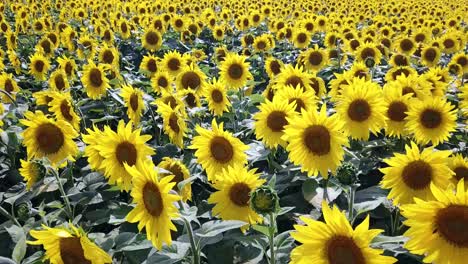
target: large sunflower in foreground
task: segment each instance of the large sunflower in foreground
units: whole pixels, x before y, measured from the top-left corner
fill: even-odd
[[[47,118],[42,112],[38,111],[34,112],[25,112],[25,119],[20,120],[21,123],[28,127],[23,131],[22,135],[24,139],[23,142],[27,149],[28,159],[36,158],[39,159],[45,157],[54,165],[66,159],[74,160],[72,158],[79,152],[76,143],[72,140],[78,136],[78,134],[68,122],[63,120],[55,120]]]
[[[252,75],[249,71],[250,64],[245,61],[245,57],[235,54],[229,53],[226,57],[221,63],[219,67],[220,69],[220,80],[227,85],[230,89],[237,89],[242,87],[246,85],[248,80],[254,79]]]
[[[112,263],[112,259],[109,255],[90,240],[82,229],[74,226],[70,223],[68,227],[58,227],[52,228],[44,225],[41,227],[45,230],[31,230],[29,235],[38,240],[32,241],[28,241],[28,244],[33,245],[42,245],[46,251],[44,258],[52,264],[84,263],[91,264],[97,264]]]
[[[227,90],[224,84],[215,79],[213,79],[206,87],[204,94],[208,103],[208,108],[213,114],[217,116],[221,116],[225,112],[229,112],[228,108],[231,104],[227,96]]]
[[[146,107],[145,107],[143,99],[143,93],[140,89],[132,87],[133,86],[127,85],[122,85],[121,91],[121,95],[124,100],[125,103],[127,108],[127,117],[134,122],[135,126],[138,126],[140,122],[141,117]]]
[[[229,132],[223,130],[223,123],[218,124],[214,118],[212,121],[212,129],[210,130],[197,126],[196,130],[199,135],[194,137],[190,148],[196,149],[195,154],[199,162],[206,171],[207,173],[208,180],[213,181],[217,180],[217,174],[221,172],[223,168],[225,168],[239,164],[243,165],[248,162],[245,152],[249,147],[245,145],[242,141],[235,137]]]
[[[348,139],[342,130],[344,125],[337,115],[327,116],[327,111],[324,105],[319,112],[315,110],[302,111],[302,116],[288,119],[288,123],[285,127],[283,139],[289,142],[286,149],[289,153],[289,157],[292,163],[301,166],[301,171],[307,171],[309,176],[316,175],[320,173],[322,177],[328,178],[328,170],[335,171],[343,159],[344,155],[344,151],[343,146],[348,145]]]
[[[273,101],[266,100],[266,102],[262,103],[259,107],[259,111],[254,115],[255,123],[255,130],[256,138],[263,141],[266,146],[270,148],[275,148],[279,145],[285,148],[287,144],[285,140],[281,138],[284,134],[284,127],[289,123],[287,118],[291,119],[297,115],[295,111],[295,107],[294,103],[288,103],[288,101],[273,100]]]
[[[291,235],[294,239],[302,244],[294,249],[291,253],[291,264],[307,264],[311,263],[318,264],[342,264],[346,263],[361,264],[391,264],[397,261],[394,257],[382,256],[383,250],[370,248],[370,243],[375,237],[383,231],[378,229],[369,229],[369,216],[353,230],[352,226],[348,221],[343,213],[335,206],[331,210],[326,203],[322,203],[322,207],[325,223],[303,216],[299,217],[306,225],[295,225],[296,232],[292,232]]]
[[[127,191],[131,189],[133,176],[125,170],[124,164],[131,166],[140,166],[148,156],[154,154],[154,151],[144,143],[152,137],[148,135],[140,135],[142,129],[132,130],[133,125],[130,121],[127,125],[121,120],[118,125],[117,132],[112,131],[111,128],[106,126],[102,135],[102,140],[97,147],[101,156],[104,158],[100,167],[105,171],[105,176],[107,177],[110,184],[114,184],[118,186],[123,190]]]
[[[455,194],[452,190],[441,189],[432,183],[430,187],[435,198],[435,201],[426,201],[416,198],[415,203],[402,206],[401,211],[402,215],[408,219],[403,223],[410,228],[403,234],[409,238],[404,247],[408,249],[411,253],[423,255],[425,263],[438,263],[465,264],[468,257],[468,193],[463,179],[458,183]]]
[[[385,125],[386,118],[385,115],[385,106],[381,103],[382,93],[380,86],[378,84],[358,78],[353,78],[351,83],[343,89],[340,96],[340,100],[338,100],[336,110],[345,123],[345,128],[351,137],[355,139],[368,140],[370,132],[377,134]]]
[[[179,190],[177,184],[183,181],[189,179],[190,173],[188,169],[185,165],[181,160],[175,159],[168,157],[164,157],[161,162],[156,166],[165,170],[168,172],[160,172],[159,174],[160,178],[169,176],[173,176],[172,182],[176,183],[173,188],[176,191],[181,195],[183,201],[187,203],[187,200],[191,200],[192,195],[191,184],[189,183],[185,184],[181,190]]]
[[[439,97],[426,98],[424,101],[415,101],[412,103],[408,112],[407,123],[407,129],[413,132],[415,140],[419,143],[426,144],[430,142],[434,145],[437,145],[449,139],[450,133],[456,130],[456,120],[457,116],[453,106],[443,98]]]
[[[105,74],[105,69],[103,64],[98,66],[92,62],[88,62],[90,63],[84,66],[83,67],[83,74],[81,78],[83,85],[88,96],[89,97],[94,100],[99,99],[104,95],[105,95],[106,91],[110,86],[109,81]]]
[[[390,192],[387,197],[393,200],[394,205],[413,203],[413,198],[415,197],[426,200],[431,200],[434,198],[429,187],[431,183],[442,188],[446,188],[450,182],[450,179],[454,173],[449,168],[447,165],[451,151],[436,151],[432,148],[426,148],[420,151],[417,145],[412,142],[410,146],[405,146],[406,154],[395,153],[393,157],[383,160],[390,166],[379,170],[384,174],[381,184],[384,189],[390,189]]]
[[[182,198],[180,196],[169,193],[176,183],[172,182],[173,177],[169,176],[160,179],[152,161],[147,159],[135,167],[125,166],[129,174],[133,175],[133,187],[131,193],[133,200],[136,204],[136,207],[126,215],[126,220],[132,223],[138,222],[138,229],[141,231],[145,226],[147,238],[159,251],[162,247],[163,243],[170,245],[172,241],[171,236],[171,231],[177,231],[176,226],[172,223],[171,219],[178,217],[179,213],[174,203]]]
[[[255,173],[256,169],[249,170],[241,164],[237,164],[232,167],[223,168],[217,176],[217,180],[213,183],[213,187],[218,190],[212,194],[208,199],[208,203],[215,204],[214,208],[212,209],[213,215],[219,215],[222,220],[240,220],[250,224],[262,222],[262,217],[255,212],[250,206],[250,193],[262,185],[266,181],[259,178],[259,174]],[[241,229],[244,231],[248,228],[248,224]]]

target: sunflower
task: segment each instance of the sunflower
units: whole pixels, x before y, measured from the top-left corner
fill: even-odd
[[[421,54],[421,64],[422,64],[428,67],[432,67],[437,65],[441,57],[441,53],[439,49],[439,48],[431,46],[426,46],[422,49]]]
[[[238,220],[243,221],[249,224],[261,223],[263,221],[262,217],[253,210],[250,206],[250,193],[262,185],[266,181],[262,179],[259,179],[259,175],[256,171],[256,169],[249,170],[241,164],[237,164],[224,168],[217,172],[216,179],[217,179],[212,185],[217,191],[211,194],[207,202],[215,205],[212,210],[213,215],[219,216],[222,220]],[[245,232],[249,225],[245,225],[241,229]]]
[[[169,176],[173,176],[172,182],[177,184],[173,187],[173,189],[181,195],[182,201],[186,202],[191,199],[192,195],[191,184],[189,183],[185,184],[181,190],[179,190],[177,185],[179,183],[183,181],[188,180],[190,176],[190,172],[181,160],[174,159],[169,157],[163,157],[162,161],[156,166],[165,170],[168,172],[159,172],[160,179]]]
[[[287,119],[288,123],[284,128],[284,135],[282,139],[288,142],[286,149],[289,153],[289,157],[292,163],[301,166],[301,171],[307,171],[308,176],[316,176],[319,172],[323,178],[328,178],[328,170],[331,170],[333,174],[344,158],[344,151],[343,146],[348,146],[348,141],[346,136],[342,131],[344,124],[337,115],[327,116],[327,111],[324,105],[319,112],[314,109],[306,110],[302,110],[302,116],[297,116]]]
[[[421,144],[426,144],[430,142],[435,146],[448,140],[451,132],[455,131],[456,127],[456,120],[457,116],[453,106],[443,98],[439,97],[426,98],[424,101],[414,101],[410,106],[408,113],[407,122],[406,126],[408,130],[413,132],[416,141]]]
[[[452,151],[435,151],[433,147],[425,148],[421,151],[415,143],[411,141],[411,145],[405,145],[406,154],[395,153],[393,157],[383,160],[390,166],[379,170],[384,174],[381,184],[384,189],[391,189],[387,197],[393,200],[394,205],[413,203],[413,197],[426,200],[433,200],[433,196],[429,188],[431,183],[443,188],[447,187],[453,174],[454,174],[447,165],[448,159]]]
[[[140,232],[145,226],[147,238],[159,251],[164,243],[170,246],[172,242],[171,235],[171,231],[177,231],[176,227],[171,220],[180,216],[174,203],[181,199],[180,196],[168,193],[177,184],[171,180],[175,177],[169,176],[163,177],[160,179],[151,160],[147,159],[139,165],[130,167],[127,163],[125,166],[128,174],[133,176],[133,187],[131,194],[133,201],[136,205],[134,209],[127,214],[126,221],[133,223],[138,222],[138,228]]]
[[[410,56],[411,55],[416,51],[417,47],[417,46],[413,39],[409,37],[403,37],[394,43],[395,46],[394,49],[401,53],[405,54]]]
[[[118,27],[120,35],[121,35],[122,39],[124,39],[125,40],[130,38],[131,36],[131,31],[129,23],[125,20],[122,19],[119,23]]]
[[[36,80],[40,80],[43,81],[46,79],[47,73],[50,67],[50,63],[48,59],[40,53],[36,53],[30,57],[30,62],[29,69],[30,67],[29,73],[33,75],[34,76]]]
[[[289,102],[287,104],[294,103],[295,105],[295,111],[300,114],[303,109],[307,111],[312,110],[316,108],[317,98],[314,91],[312,89],[304,91],[304,89],[298,85],[295,88],[290,85],[285,86],[279,86],[275,92],[274,100],[283,101]]]
[[[311,90],[310,84],[309,80],[311,75],[303,70],[303,68],[297,65],[294,67],[289,64],[284,67],[274,80],[274,85],[278,87],[282,87],[289,86],[295,87],[299,86],[305,91]]]
[[[158,113],[163,117],[163,123],[164,131],[169,137],[170,141],[178,146],[183,149],[184,145],[183,139],[186,133],[187,129],[187,125],[185,120],[186,118],[186,114],[183,105],[179,105],[173,108],[171,106],[164,104],[160,104],[157,109]]]
[[[293,32],[293,36],[292,38],[294,46],[299,49],[303,49],[308,47],[311,41],[312,37],[310,33],[305,29],[300,28],[296,28]]]
[[[354,139],[368,140],[369,136],[369,132],[376,134],[385,126],[386,117],[385,116],[385,106],[381,104],[382,92],[380,86],[376,83],[358,78],[353,78],[350,84],[343,89],[339,98],[336,109],[339,115],[345,123],[345,128],[349,135]]]
[[[49,78],[49,85],[51,90],[56,91],[62,91],[66,90],[70,88],[70,86],[66,72],[63,69],[59,68],[58,69],[51,73],[50,77]]]
[[[121,92],[121,97],[123,98],[127,108],[127,115],[131,121],[133,121],[134,125],[137,126],[139,125],[141,117],[146,108],[143,99],[143,93],[139,88],[134,88],[130,85],[122,85]]]
[[[378,229],[369,229],[369,215],[353,230],[352,226],[335,204],[331,210],[325,202],[322,205],[323,216],[326,223],[303,216],[299,218],[307,225],[293,225],[296,231],[291,233],[292,238],[302,244],[291,251],[291,264],[319,263],[323,264],[354,263],[381,264],[391,264],[397,261],[395,258],[381,255],[383,250],[370,248],[370,243],[375,237],[383,231]]]
[[[84,152],[84,156],[87,157],[88,162],[92,170],[97,171],[103,174],[105,171],[101,167],[102,161],[103,163],[104,157],[100,153],[99,146],[106,135],[100,129],[93,125],[93,129],[87,128],[87,134],[82,134],[83,141],[86,145]]]
[[[15,51],[13,50],[8,50],[7,53],[8,60],[10,61],[11,65],[14,69],[16,74],[18,75],[20,74],[22,70],[21,67],[22,63],[19,57]]]
[[[284,68],[284,63],[280,60],[276,58],[272,57],[268,57],[265,61],[265,70],[270,79],[274,79],[275,77],[276,76],[281,73],[283,66]]]
[[[43,230],[31,230],[29,235],[38,240],[32,241],[28,241],[28,244],[33,245],[42,245],[46,251],[45,258],[49,260],[51,264],[74,263],[84,263],[97,264],[112,263],[112,259],[109,255],[90,240],[82,229],[75,226],[69,222],[68,227],[57,227],[53,228],[42,225]]]
[[[199,68],[196,64],[192,64],[189,66],[184,66],[179,73],[176,78],[176,88],[180,91],[190,89],[195,90],[198,95],[202,94],[206,83],[206,76]]]
[[[359,46],[355,52],[355,57],[358,62],[365,62],[367,66],[368,61],[371,60],[373,61],[373,65],[370,66],[379,65],[382,57],[382,54],[375,44],[367,42],[366,43]]]
[[[169,74],[165,71],[157,71],[151,78],[151,82],[152,90],[156,93],[161,93],[162,90],[169,90],[171,86],[172,82],[172,79]]]
[[[402,76],[407,77],[408,77],[412,76],[416,78],[418,77],[417,74],[416,70],[409,66],[404,66],[402,67],[393,67],[387,72],[385,76],[385,80],[388,82],[396,80],[397,78]]]
[[[55,46],[54,45],[48,38],[42,38],[38,43],[36,46],[36,48],[37,52],[42,54],[49,58],[53,57],[54,55]]]
[[[185,58],[177,51],[172,51],[165,54],[161,62],[161,65],[165,71],[169,73],[170,76],[176,77],[180,72],[183,67],[186,63]]]
[[[105,95],[107,90],[110,86],[109,81],[105,74],[105,65],[97,65],[90,61],[88,65],[83,66],[83,74],[81,78],[81,81],[89,98],[96,100],[99,99],[104,95]]]
[[[212,30],[213,38],[218,41],[222,41],[224,39],[225,35],[225,27],[221,25],[216,25]]]
[[[153,52],[157,50],[161,47],[163,39],[159,31],[155,30],[151,28],[147,28],[144,33],[141,39],[142,45],[144,48]]]
[[[129,122],[126,126],[123,120],[118,123],[117,132],[112,131],[110,127],[106,126],[102,135],[101,141],[97,147],[96,147],[103,159],[101,166],[105,173],[104,175],[108,180],[110,184],[119,186],[121,190],[129,191],[132,187],[132,180],[136,178],[124,168],[125,163],[130,166],[141,166],[147,156],[154,154],[153,149],[145,144],[152,136],[146,135],[140,135],[142,129],[132,130],[133,123]]]
[[[66,56],[63,56],[56,59],[59,65],[59,68],[63,69],[65,72],[68,78],[68,79],[73,80],[75,77],[76,64],[74,60],[75,59],[70,58]]]
[[[244,145],[242,141],[235,137],[229,132],[223,130],[223,123],[218,124],[214,118],[212,121],[212,130],[205,129],[197,125],[196,129],[198,135],[193,138],[192,144],[189,148],[196,150],[195,155],[198,161],[207,172],[208,180],[213,181],[217,180],[217,173],[229,166],[239,165],[243,165],[247,163],[247,158],[245,152],[250,147]]]
[[[232,105],[231,104],[227,96],[227,90],[224,84],[220,82],[216,79],[213,79],[206,87],[204,94],[207,100],[208,104],[208,108],[214,115],[219,116],[223,115],[224,112],[229,112],[228,108]]]
[[[420,82],[420,83],[424,83],[425,86],[429,88],[430,94],[432,96],[437,97],[444,97],[446,93],[448,85],[445,82],[439,81],[443,78],[432,71],[429,71],[419,76]]]
[[[50,97],[54,98],[48,104],[50,108],[49,111],[53,113],[57,120],[62,120],[66,121],[71,124],[76,131],[80,131],[80,119],[73,109],[71,94],[55,93]]]
[[[285,140],[281,138],[284,134],[284,127],[289,124],[288,122],[288,118],[291,119],[297,115],[295,111],[295,103],[289,103],[285,100],[275,100],[271,101],[267,100],[259,106],[259,112],[256,113],[253,118],[256,120],[254,125],[256,137],[258,140],[262,140],[265,145],[270,148],[275,148],[279,145],[285,148],[287,144]]]
[[[37,161],[29,160],[24,160],[20,159],[21,167],[19,170],[20,175],[21,175],[26,182],[26,190],[30,190],[35,183],[37,183],[44,174],[39,163]]]
[[[23,142],[27,149],[28,158],[31,159],[35,158],[39,159],[45,157],[54,165],[66,159],[74,160],[72,158],[78,154],[78,148],[76,144],[73,140],[78,134],[69,123],[63,120],[55,120],[47,118],[41,111],[34,112],[27,112],[23,115],[27,118],[19,121],[28,128],[23,131],[22,135],[24,139]]]
[[[447,32],[441,39],[440,41],[442,45],[442,51],[446,54],[451,54],[457,52],[460,48],[459,42],[457,39],[457,34],[453,32]]]
[[[306,69],[313,71],[318,71],[324,67],[329,62],[328,59],[328,53],[323,49],[319,49],[317,44],[315,47],[307,50],[308,51],[303,52],[303,62]]]
[[[96,49],[97,43],[90,35],[86,34],[80,37],[78,41],[79,47],[78,45],[77,54],[78,58],[82,59],[86,59],[90,60],[94,59],[96,53]]]
[[[454,155],[449,158],[449,168],[455,173],[452,178],[452,183],[456,184],[462,179],[464,179],[465,184],[465,188],[468,188],[468,158],[464,157],[460,154],[456,154],[458,155]]]
[[[176,107],[181,105],[181,109],[185,106],[184,102],[183,102],[178,93],[172,93],[171,91],[165,90],[161,90],[161,96],[151,103],[153,105],[159,106],[163,104],[167,105],[174,109]]]
[[[108,64],[109,66],[118,68],[119,66],[119,52],[115,47],[111,46],[110,47],[107,43],[103,43],[103,47],[99,49],[99,61],[104,64]]]
[[[263,35],[254,38],[253,47],[256,52],[264,52],[269,51],[272,47],[271,45],[267,34],[261,34]]]
[[[371,76],[369,68],[366,65],[364,61],[359,61],[361,62],[357,62],[353,63],[352,67],[348,70],[350,76],[352,76],[358,78],[362,78],[366,80],[366,81],[370,81],[371,80]]]
[[[16,95],[20,90],[20,89],[12,74],[10,74],[5,72],[0,75],[0,89],[6,92],[10,95],[13,100],[16,100]],[[5,94],[2,93],[1,100],[6,103],[12,103],[10,97]]]
[[[405,55],[407,54],[394,53],[390,58],[389,64],[394,67],[403,67],[408,66],[410,65],[410,61],[409,56]]]
[[[154,76],[159,70],[158,63],[159,58],[155,56],[149,54],[144,56],[140,64],[139,68],[140,70],[145,76],[150,77]]]
[[[252,74],[249,72],[249,68],[250,64],[244,60],[247,58],[236,54],[229,53],[226,57],[221,63],[219,67],[220,71],[220,81],[224,83],[228,88],[232,89],[236,89],[241,88],[246,85],[248,80],[252,80],[253,78]]]
[[[415,199],[415,204],[410,204],[402,206],[401,211],[402,215],[408,219],[403,223],[410,228],[404,234],[409,239],[404,246],[412,253],[425,256],[423,260],[426,263],[440,263],[461,264],[465,263],[468,256],[467,247],[468,206],[468,192],[465,187],[465,183],[461,179],[456,188],[456,194],[451,190],[446,190],[432,183],[430,187],[435,198],[433,201],[426,201],[419,199]]]
[[[452,57],[451,62],[457,64],[461,67],[464,72],[468,72],[468,55],[463,53],[460,53],[456,54]]]
[[[385,114],[387,118],[387,125],[385,129],[385,133],[390,136],[393,136],[399,138],[409,133],[405,128],[406,122],[407,112],[411,103],[410,99],[412,95],[410,94],[403,95],[402,90],[397,87],[389,85],[385,85],[383,90],[383,94],[385,102]]]

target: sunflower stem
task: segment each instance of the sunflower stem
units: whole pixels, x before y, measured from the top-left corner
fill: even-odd
[[[1,90],[0,88],[0,92],[6,95],[10,100],[13,105],[15,105],[16,109],[18,107],[15,101],[10,93],[4,90]]]
[[[396,207],[394,211],[395,212],[395,216],[393,217],[392,230],[392,236],[394,236],[398,235],[400,227],[399,223],[400,215],[400,211],[398,207]]]
[[[73,212],[68,197],[65,192],[62,182],[61,183],[60,178],[58,172],[54,169],[52,169],[52,174],[53,172],[54,176],[56,179],[59,189],[60,192],[64,200],[66,207],[66,213],[70,220],[73,220]]]
[[[193,256],[192,263],[195,264],[200,264],[200,256],[197,244],[196,243],[192,228],[190,222],[184,217],[182,217],[183,220],[186,227],[187,233],[190,241],[192,254]]]
[[[9,219],[16,225],[21,227],[21,226],[17,219],[14,217],[9,213],[4,208],[0,206],[0,214],[4,215],[5,217]]]
[[[269,235],[270,253],[270,264],[274,264],[276,263],[275,256],[275,250],[274,239],[276,231],[276,220],[273,212],[271,212],[270,215],[270,220]]]
[[[350,186],[349,189],[349,193],[348,210],[348,218],[350,221],[353,220],[354,214],[353,210],[354,211],[353,207],[354,207],[355,194],[356,188],[354,186]]]

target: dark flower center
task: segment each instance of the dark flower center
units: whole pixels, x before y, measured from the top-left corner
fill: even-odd
[[[453,245],[459,248],[468,248],[468,206],[460,205],[456,205],[452,204],[445,208],[439,210],[436,216],[435,223],[435,227],[439,235],[448,242]]]
[[[440,112],[436,110],[432,109],[426,109],[421,113],[420,120],[421,123],[425,128],[432,129],[436,128],[440,126],[442,122],[442,116]]]
[[[408,111],[407,105],[404,103],[399,101],[395,101],[390,104],[387,111],[387,115],[392,121],[399,122],[403,121],[406,117],[407,115],[408,114],[404,113]]]
[[[284,112],[280,111],[274,111],[270,113],[267,118],[267,126],[274,132],[278,132],[283,131],[285,125],[289,124],[288,123],[286,119],[286,115]]]
[[[347,112],[350,119],[357,122],[362,122],[366,120],[370,117],[371,113],[371,109],[369,104],[366,100],[362,99],[356,99],[349,105],[348,110]]]
[[[360,248],[356,244],[352,238],[340,235],[338,235],[331,238],[327,243],[327,250],[326,255],[330,264],[366,264],[365,258]]]
[[[60,255],[61,258],[64,264],[89,264],[93,263],[89,260],[85,258],[84,253],[80,240],[80,238],[76,237],[69,237],[65,238],[59,238]]]
[[[431,181],[432,177],[432,167],[427,163],[421,160],[417,160],[411,162],[405,166],[402,172],[402,178],[405,184],[410,188],[416,190],[420,190],[424,189],[428,187]]]
[[[243,74],[243,69],[241,65],[237,64],[231,64],[228,69],[228,73],[229,77],[236,80],[241,78]]]
[[[142,193],[144,205],[148,213],[152,215],[154,217],[158,217],[162,214],[164,207],[162,196],[159,188],[155,184],[151,182],[148,182],[144,185]]]
[[[232,159],[234,155],[234,151],[233,147],[229,141],[223,137],[219,136],[215,137],[211,140],[210,148],[211,152],[211,153],[214,159],[219,162],[222,163],[226,163],[232,160]]]
[[[47,124],[43,124],[36,128],[36,140],[38,145],[38,149],[42,152],[46,154],[50,154],[57,153],[62,147],[64,145],[65,139],[64,135],[61,129],[55,125],[50,123],[45,123]]]
[[[90,70],[89,79],[92,85],[92,86],[96,87],[100,87],[103,83],[102,76],[102,74],[100,70],[96,68],[94,68]]]
[[[307,128],[306,128],[303,134],[303,140],[305,145],[314,155],[321,156],[325,155],[329,153],[331,149],[330,140],[330,135],[329,130],[325,127],[321,125],[313,125]]]
[[[242,207],[247,206],[248,206],[250,197],[250,193],[251,189],[250,188],[247,184],[243,183],[236,183],[230,188],[229,193],[230,200],[236,205]]]
[[[137,150],[135,146],[131,143],[127,141],[124,141],[119,144],[116,149],[116,158],[122,166],[125,162],[126,163],[130,166],[132,166],[136,164],[137,158]]]

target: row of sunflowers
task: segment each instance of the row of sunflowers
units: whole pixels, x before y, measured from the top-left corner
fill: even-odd
[[[357,264],[408,263],[464,264],[468,255],[468,1],[420,0],[363,1],[313,0],[244,1],[210,0],[195,1],[53,0],[3,0],[0,5],[0,263],[78,263],[232,263]]]

